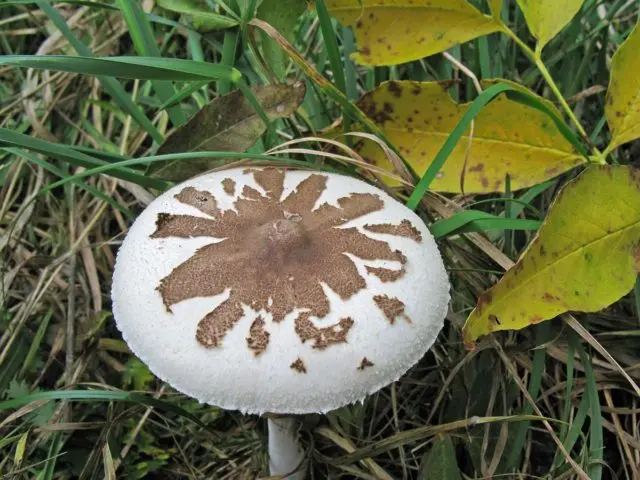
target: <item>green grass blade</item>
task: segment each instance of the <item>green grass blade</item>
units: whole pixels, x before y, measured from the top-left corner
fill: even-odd
[[[0,411],[12,409],[23,406],[35,401],[42,400],[52,401],[56,400],[73,401],[119,401],[150,406],[162,411],[173,413],[188,419],[202,427],[207,428],[196,416],[177,406],[141,393],[105,390],[59,390],[57,391],[46,391],[33,393],[28,395],[6,401],[0,402]]]
[[[28,371],[38,354],[38,350],[44,337],[50,321],[53,315],[53,310],[49,310],[44,316],[44,317],[40,322],[35,335],[32,341],[19,373],[17,378],[23,378]]]
[[[162,143],[163,136],[147,117],[144,113],[132,100],[121,85],[114,79],[107,76],[98,76],[105,90],[111,96],[117,104],[145,129],[149,133],[156,143]],[[89,57],[93,56],[92,52],[84,43],[77,39],[60,14],[47,2],[43,0],[37,0],[37,5],[50,19],[80,56]]]
[[[96,8],[103,8],[111,10],[117,10],[117,8],[112,5],[101,2],[96,2],[88,0],[46,0],[51,4],[61,3],[68,4],[73,4],[83,6],[87,6]],[[18,6],[27,5],[34,5],[38,3],[38,0],[4,0],[0,5],[0,9],[4,7]]]
[[[494,229],[519,230],[536,230],[540,227],[541,222],[536,220],[516,219],[510,219],[498,216],[477,210],[465,210],[455,214],[449,218],[440,220],[433,223],[429,228],[432,234],[437,238],[442,238],[448,236],[464,233],[479,231],[485,231]]]
[[[177,92],[163,103],[158,109],[163,110],[172,106],[178,104],[190,96],[196,91],[200,90],[210,82],[195,82],[197,83],[192,83],[182,90]]]
[[[578,343],[577,350],[585,369],[585,394],[589,404],[590,427],[589,434],[589,456],[587,470],[590,479],[595,480],[601,480],[603,471],[603,460],[604,446],[601,407],[599,400],[598,387],[591,361],[581,344]]]
[[[39,166],[61,178],[67,178],[69,174],[48,162],[34,155],[16,148],[6,148],[5,150],[17,156],[24,158],[32,163]],[[130,217],[131,213],[128,209],[121,205],[113,199],[104,194],[103,192],[74,178],[73,183],[84,190],[90,193],[96,197],[122,212],[125,216]]]
[[[353,33],[350,28],[344,27],[342,32],[344,59],[344,65],[346,88],[345,92],[348,99],[355,102],[358,98],[357,81],[358,76],[355,65],[351,59],[350,55],[356,51],[356,46]]]
[[[325,5],[324,0],[316,0],[315,5],[324,42],[324,46],[327,52],[333,75],[334,81],[337,87],[342,93],[346,93],[346,85],[342,60],[337,41],[337,36],[332,23],[331,18]]]
[[[76,166],[80,166],[91,169],[97,166],[112,166],[108,170],[112,176],[136,183],[143,186],[163,190],[167,187],[167,183],[156,179],[149,178],[129,168],[123,167],[116,164],[99,159],[79,151],[75,150],[67,145],[57,144],[18,133],[5,128],[0,128],[0,147],[4,146],[22,148],[44,154]],[[67,179],[73,182],[73,175]]]
[[[60,452],[64,444],[61,432],[55,431],[49,440],[50,444],[44,469],[36,476],[36,480],[53,480],[55,473],[57,461],[60,455]]]
[[[151,163],[182,159],[199,158],[204,158],[208,157],[217,158],[221,160],[228,159],[236,160],[245,159],[265,161],[272,163],[299,167],[309,169],[309,162],[305,161],[295,160],[285,157],[276,156],[243,152],[211,151],[198,151],[173,154],[157,155],[140,158],[129,159],[114,163],[98,166],[73,175],[51,184],[47,185],[40,193],[54,189],[80,178],[83,178],[98,174],[108,173],[112,170],[139,165],[146,165]],[[344,173],[334,168],[326,165],[315,165],[313,169],[336,173]]]
[[[579,437],[583,436],[582,432],[589,408],[590,403],[587,394],[584,393],[570,427],[567,432],[563,440],[563,445],[567,451],[571,453]],[[568,334],[568,339],[569,347],[568,352],[572,353],[578,349],[579,343],[577,336],[572,330]],[[564,459],[561,454],[557,454],[554,466],[559,467],[564,463]],[[568,421],[570,413],[570,408],[567,407],[564,413]],[[565,403],[565,408],[571,402],[570,397]]]
[[[239,33],[237,30],[230,30],[225,32],[224,36],[222,53],[221,64],[232,69],[235,62],[235,56],[238,45]],[[218,95],[225,95],[231,91],[231,81],[221,81],[218,85]]]
[[[160,57],[161,55],[154,38],[154,33],[150,24],[144,12],[138,3],[127,0],[117,0],[124,19],[128,26],[128,31],[139,55],[154,57]],[[174,96],[175,91],[170,81],[156,80],[152,83],[162,103],[166,102]],[[168,113],[171,120],[174,125],[179,126],[186,122],[186,117],[178,106],[173,106],[168,108]]]
[[[525,421],[516,425],[515,432],[509,434],[509,449],[507,454],[505,467],[507,472],[514,468],[522,458],[526,440],[526,436],[530,426],[530,421]],[[546,347],[535,349],[531,374],[529,380],[528,390],[530,395],[535,400],[539,394],[546,360]],[[549,322],[536,325],[536,343],[541,346],[549,340],[551,332]],[[533,411],[533,406],[527,402],[524,406],[521,413],[524,415],[531,415]]]
[[[107,57],[91,57],[56,55],[9,55],[0,57],[0,65],[12,65],[21,67],[78,73],[88,75],[117,77],[131,79],[154,80],[164,79],[188,81],[210,81],[223,80],[235,82],[239,81],[241,77],[240,72],[232,68],[220,65],[190,60],[162,58],[129,56]]]

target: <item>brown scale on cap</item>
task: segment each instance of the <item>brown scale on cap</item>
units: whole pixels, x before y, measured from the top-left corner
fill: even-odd
[[[374,366],[374,363],[370,361],[367,357],[363,357],[363,358],[360,364],[357,368],[358,370],[362,371],[366,369],[367,368]]]
[[[200,248],[196,253],[161,280],[157,288],[168,311],[178,302],[197,297],[210,297],[229,292],[228,298],[199,321],[196,336],[199,343],[206,347],[218,347],[226,335],[243,316],[242,305],[271,313],[273,322],[280,322],[295,309],[305,310],[294,324],[301,341],[313,340],[315,348],[321,349],[345,341],[353,319],[342,319],[336,327],[316,328],[310,317],[323,318],[329,313],[330,306],[321,284],[325,284],[345,300],[364,288],[366,283],[347,253],[366,261],[382,260],[399,262],[400,270],[378,269],[368,271],[392,281],[403,276],[406,257],[401,252],[391,250],[388,243],[368,237],[356,228],[338,228],[349,221],[383,208],[384,203],[376,194],[354,193],[339,199],[336,206],[325,203],[312,210],[326,186],[327,176],[314,173],[298,184],[294,191],[282,200],[285,172],[277,169],[257,169],[250,172],[266,195],[246,185],[233,205],[235,209],[221,210],[211,193],[187,186],[174,197],[181,202],[194,207],[206,214],[206,218],[180,214],[159,213],[153,238],[181,237],[213,237],[221,240]],[[254,322],[255,330],[249,347],[256,352],[266,350],[269,340],[265,326]],[[402,222],[400,226],[368,225],[369,230],[402,235],[412,231]]]
[[[381,224],[375,225],[367,224],[364,226],[365,230],[376,233],[388,234],[411,238],[412,239],[418,242],[422,242],[422,236],[418,229],[413,226],[411,222],[405,219],[399,225],[387,224]]]
[[[223,187],[224,191],[227,195],[234,196],[235,194],[235,188],[236,184],[234,180],[229,178],[225,178],[222,182]]]
[[[392,325],[393,325],[398,317],[403,318],[409,323],[412,323],[410,318],[405,314],[405,304],[397,298],[384,295],[377,295],[373,297],[375,303],[382,311]]]
[[[268,346],[270,334],[269,332],[265,330],[265,322],[260,315],[258,316],[251,326],[249,332],[249,336],[246,338],[248,347],[257,356],[264,352]]]
[[[290,365],[290,368],[298,372],[298,373],[302,373],[306,374],[307,370],[305,365],[302,359],[298,358]]]
[[[333,344],[343,343],[347,343],[346,336],[354,322],[350,317],[342,318],[337,324],[322,328],[316,327],[310,319],[308,313],[303,313],[295,320],[295,331],[303,343],[309,340],[313,340],[313,348],[322,350]]]

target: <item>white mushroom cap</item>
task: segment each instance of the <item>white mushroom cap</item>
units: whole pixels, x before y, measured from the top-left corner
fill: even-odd
[[[113,279],[113,311],[118,326],[131,349],[160,378],[191,397],[216,406],[260,414],[267,412],[287,414],[325,412],[360,400],[402,376],[431,347],[443,325],[449,299],[449,282],[435,241],[419,217],[385,193],[361,181],[341,175],[303,171],[237,168],[197,177],[172,188],[150,204],[133,224],[119,251]]]

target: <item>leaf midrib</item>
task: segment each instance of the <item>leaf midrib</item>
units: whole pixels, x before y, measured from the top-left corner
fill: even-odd
[[[573,157],[580,157],[580,155],[572,150],[563,150],[559,148],[534,145],[524,142],[519,142],[508,140],[503,140],[473,135],[474,136],[462,135],[460,139],[472,139],[472,146],[476,141],[490,143],[495,143],[516,146],[525,146],[539,150],[546,151],[557,152],[565,154],[569,154]],[[430,131],[429,132],[417,129],[414,129],[413,132],[426,136],[430,136],[449,137],[450,133]],[[387,132],[394,131],[400,132],[406,134],[413,134],[406,129],[394,127],[390,128],[383,128],[383,130]]]

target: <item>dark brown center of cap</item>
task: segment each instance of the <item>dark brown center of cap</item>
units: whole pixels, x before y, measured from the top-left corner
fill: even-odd
[[[255,240],[258,253],[261,257],[284,257],[309,244],[308,234],[300,217],[293,217],[290,219],[279,219],[268,222],[255,229]]]

